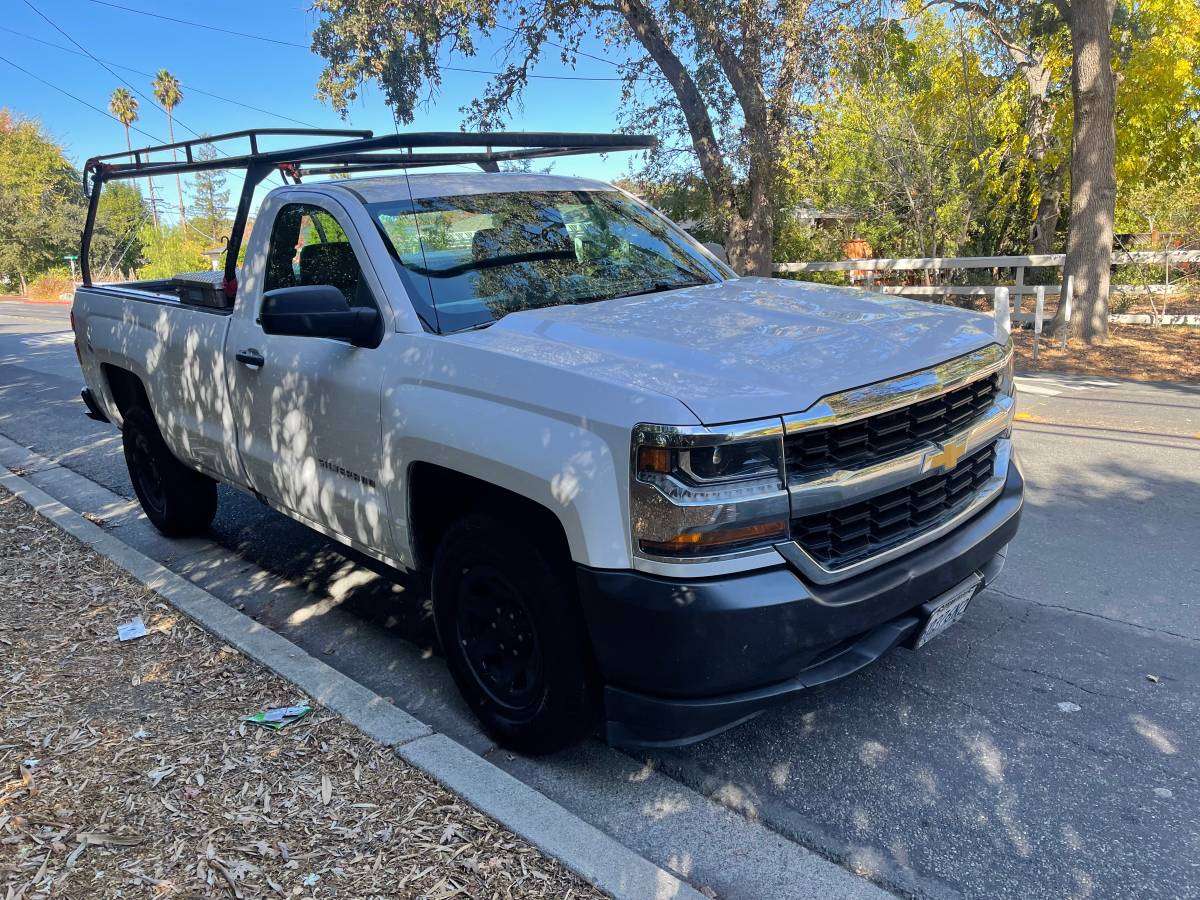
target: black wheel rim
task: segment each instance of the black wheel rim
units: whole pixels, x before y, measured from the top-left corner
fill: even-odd
[[[500,569],[486,565],[477,565],[464,570],[458,585],[456,624],[458,642],[474,679],[492,701],[511,710],[522,710],[541,696],[543,675],[542,656],[533,621],[517,589]]]
[[[133,436],[132,446],[133,454],[131,473],[140,500],[150,513],[161,515],[165,509],[165,481],[162,472],[145,436],[139,433]]]

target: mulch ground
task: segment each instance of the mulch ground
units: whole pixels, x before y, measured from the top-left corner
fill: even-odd
[[[1024,370],[1123,378],[1141,381],[1200,383],[1200,329],[1186,326],[1152,328],[1150,326],[1110,325],[1110,339],[1106,344],[1089,346],[1073,340],[1065,350],[1060,348],[1059,342],[1043,337],[1039,349],[1039,360],[1035,366],[1032,357],[1032,332],[1027,329],[1015,329],[1014,339],[1018,368]]]
[[[264,668],[213,637],[105,559],[41,518],[0,488],[0,895],[10,900],[51,897],[429,898],[598,897],[603,895]],[[259,710],[304,703],[315,710],[279,732],[242,721]],[[141,615],[149,635],[119,643],[116,627]]]

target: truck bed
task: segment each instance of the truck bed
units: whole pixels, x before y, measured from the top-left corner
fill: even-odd
[[[95,285],[86,290],[119,295],[126,299],[148,302],[167,302],[227,314],[232,311],[232,302],[225,295],[221,285],[223,276],[221,272],[209,271],[179,273],[169,279],[147,280]]]

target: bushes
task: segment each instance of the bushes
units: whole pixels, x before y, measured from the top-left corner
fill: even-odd
[[[150,225],[145,225],[138,234],[142,245],[144,263],[137,269],[138,278],[148,280],[169,278],[181,272],[206,270],[210,269],[210,263],[204,252],[209,245],[193,234],[177,226],[164,226],[156,230]]]
[[[29,299],[43,301],[55,301],[64,297],[68,298],[72,296],[75,285],[68,271],[53,270],[38,277],[28,284],[27,294]]]

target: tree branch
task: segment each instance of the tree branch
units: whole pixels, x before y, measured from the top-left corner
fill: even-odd
[[[714,127],[705,102],[691,75],[668,43],[652,10],[641,0],[614,0],[617,7],[638,40],[658,66],[670,84],[680,105],[703,173],[711,191],[714,202],[727,219],[735,213],[732,177],[731,172],[725,162],[716,138]]]

